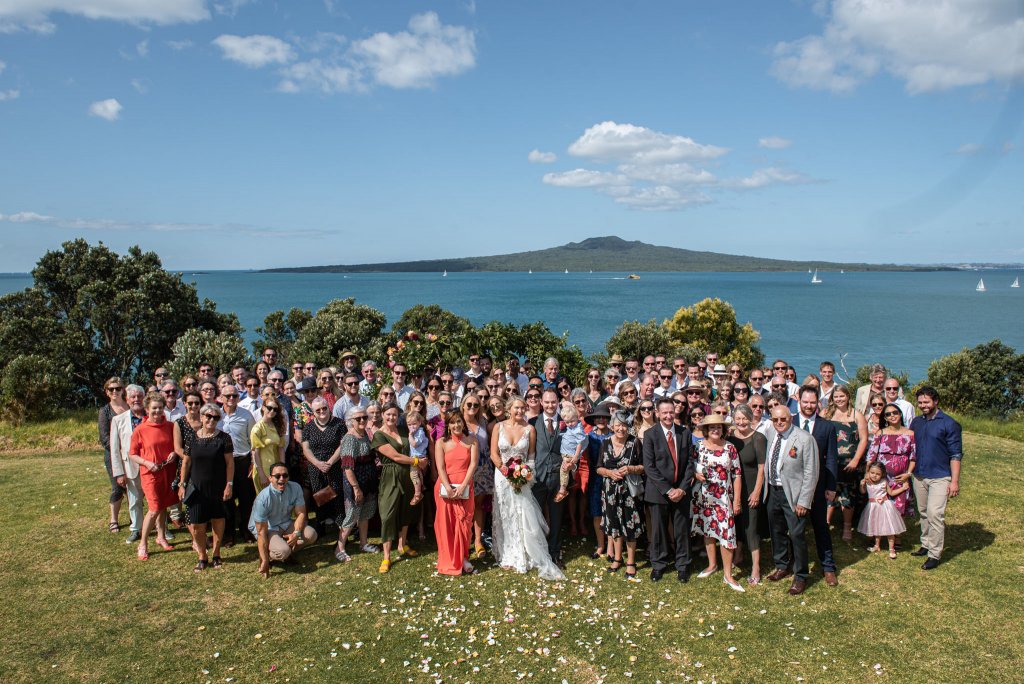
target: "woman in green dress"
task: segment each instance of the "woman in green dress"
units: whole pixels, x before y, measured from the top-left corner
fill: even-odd
[[[392,565],[391,552],[396,537],[398,542],[397,555],[417,556],[418,552],[406,546],[409,524],[415,519],[416,511],[410,504],[415,491],[410,477],[411,467],[421,467],[421,459],[410,457],[408,429],[399,426],[400,408],[392,402],[382,406],[383,425],[375,431],[370,445],[382,465],[378,490],[378,508],[381,520],[381,534],[383,558],[379,571],[386,574]]]

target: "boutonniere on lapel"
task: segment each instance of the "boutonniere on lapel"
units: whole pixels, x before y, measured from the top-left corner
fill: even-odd
[[[797,456],[797,451],[795,447],[791,447],[788,454],[790,458],[796,458]]]

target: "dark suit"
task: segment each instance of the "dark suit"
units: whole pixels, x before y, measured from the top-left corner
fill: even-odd
[[[644,432],[643,441],[643,461],[646,480],[644,500],[648,505],[651,515],[650,546],[649,554],[652,570],[664,571],[671,558],[671,544],[668,538],[668,522],[672,521],[675,546],[675,566],[677,570],[685,570],[690,562],[690,516],[691,498],[689,494],[693,481],[696,463],[692,455],[692,440],[690,431],[685,427],[673,426],[678,466],[672,457],[665,435],[665,429],[660,423]],[[668,500],[667,492],[671,489],[681,489],[684,495],[678,502]]]
[[[547,517],[549,526],[548,539],[548,549],[552,560],[558,562],[561,557],[561,534],[562,520],[565,503],[552,501],[559,488],[559,470],[562,464],[561,452],[561,436],[559,432],[559,417],[556,413],[553,417],[553,432],[549,434],[546,425],[547,416],[544,412],[530,421],[534,426],[536,433],[535,478],[532,488],[533,495]]]
[[[837,434],[832,422],[818,415],[814,420],[813,428],[811,433],[817,443],[819,458],[819,474],[810,514],[819,559],[823,571],[836,572],[831,535],[828,528],[827,517],[828,502],[825,497],[825,491],[835,492],[837,487],[838,467]],[[805,418],[801,414],[796,417],[801,429]]]

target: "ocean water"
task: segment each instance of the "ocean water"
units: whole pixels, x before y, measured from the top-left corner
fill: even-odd
[[[248,340],[268,312],[296,306],[314,311],[332,299],[350,297],[384,312],[389,325],[414,304],[438,304],[478,324],[495,319],[519,324],[541,320],[557,333],[568,331],[570,340],[588,354],[602,349],[609,336],[623,320],[665,320],[679,308],[713,296],[732,303],[740,322],[751,322],[761,335],[761,347],[769,361],[779,356],[795,366],[799,376],[816,371],[820,360],[838,362],[843,354],[850,373],[862,364],[880,362],[921,379],[934,358],[996,338],[1024,353],[1024,289],[1010,289],[1016,271],[819,273],[823,283],[813,286],[807,273],[641,273],[640,280],[628,281],[623,273],[451,273],[444,277],[439,273],[299,274],[287,273],[221,272],[183,273],[185,280],[195,282],[200,296],[216,301],[219,310],[237,313]],[[0,275],[0,294],[31,285],[28,276]],[[980,276],[984,277],[988,292],[974,291]]]

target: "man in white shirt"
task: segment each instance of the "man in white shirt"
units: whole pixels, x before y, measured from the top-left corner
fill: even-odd
[[[669,368],[665,367],[656,372],[660,384],[654,389],[654,397],[670,397],[673,391],[673,373]]]
[[[178,400],[179,392],[177,383],[173,380],[165,380],[160,387],[160,391],[163,395],[165,400],[165,409],[164,409],[166,420],[173,422],[185,414],[186,409],[182,402]]]
[[[831,395],[835,388],[839,383],[835,382],[835,365],[828,361],[823,361],[819,367],[819,373],[821,380],[819,387],[819,404],[822,409],[826,408],[831,400]]]
[[[909,427],[910,423],[916,415],[915,409],[911,403],[900,397],[901,387],[897,379],[891,377],[884,380],[883,390],[886,403],[892,403],[899,407],[902,414],[903,427]]]
[[[624,363],[624,367],[626,378],[630,380],[638,391],[640,386],[639,365],[639,361],[634,358],[627,358]]]
[[[371,360],[367,360],[362,365],[362,373],[363,377],[359,387],[359,393],[368,397],[375,391],[376,384],[379,380],[378,375],[377,366],[375,362]]]
[[[404,411],[405,407],[414,388],[405,384],[407,376],[407,370],[405,365],[397,362],[392,369],[392,375],[393,379],[392,386],[395,392],[395,399],[400,409]]]
[[[506,371],[505,375],[506,381],[510,381],[515,380],[519,386],[520,392],[520,396],[524,396],[528,388],[529,377],[521,372],[520,360],[516,355],[511,355],[506,363]]]
[[[861,413],[866,413],[870,402],[870,397],[874,394],[878,394],[884,396],[884,383],[888,375],[887,369],[881,364],[876,364],[871,366],[869,377],[869,384],[858,387],[855,397],[855,409]]]
[[[250,536],[247,527],[255,494],[255,489],[249,474],[252,464],[250,434],[257,421],[251,412],[239,407],[239,390],[228,384],[222,392],[223,414],[216,427],[230,436],[232,440],[234,463],[234,474],[231,499],[225,502],[226,514],[225,544],[230,546],[235,543],[236,530],[245,538]]]

